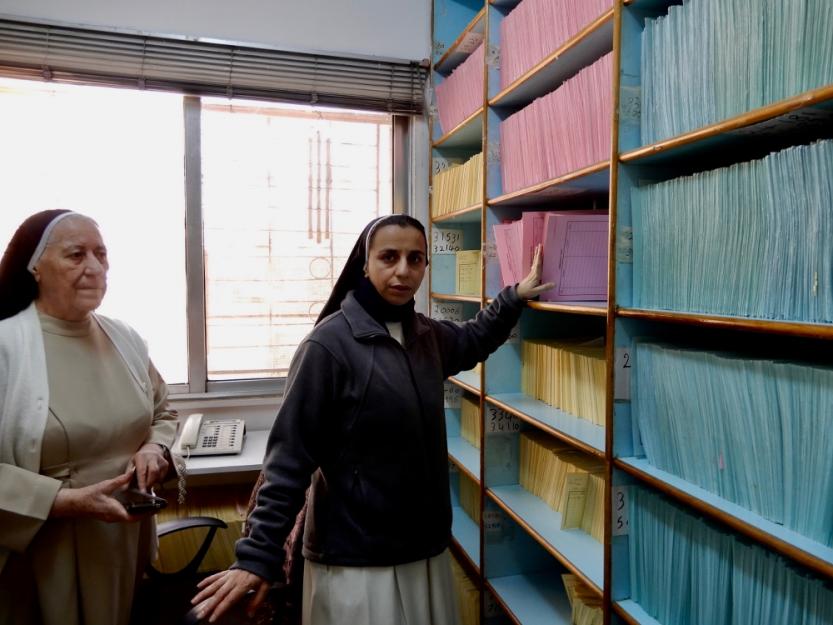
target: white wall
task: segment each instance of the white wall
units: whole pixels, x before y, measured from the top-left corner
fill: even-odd
[[[163,34],[268,46],[285,50],[329,52],[410,60],[420,60],[430,56],[430,0],[80,0],[0,0],[0,15],[83,26],[96,26],[149,34]]]

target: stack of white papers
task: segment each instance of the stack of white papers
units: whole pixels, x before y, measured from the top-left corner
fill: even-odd
[[[637,307],[757,318],[825,323],[833,321],[833,141],[828,140],[786,149],[763,158],[631,190],[634,252],[634,302]]]
[[[639,487],[629,489],[629,545],[631,598],[663,625],[799,625],[829,625],[833,620],[833,592],[823,581],[800,570],[791,562],[756,545],[749,545],[747,540],[723,531],[656,494]]]
[[[701,127],[833,82],[833,2],[825,0],[697,0],[670,6],[667,16],[646,20],[641,46],[642,104],[642,143],[648,144]]]
[[[687,349],[644,341],[636,341],[632,381],[633,413],[638,425],[647,459],[651,464],[820,543],[833,547],[833,428],[830,423],[833,403],[833,368],[783,361],[746,358],[739,355]]]

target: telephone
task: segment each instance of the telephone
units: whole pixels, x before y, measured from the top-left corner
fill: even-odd
[[[180,452],[186,455],[204,455],[237,454],[241,452],[245,434],[245,421],[241,419],[215,419],[205,418],[200,412],[188,416],[179,439]]]

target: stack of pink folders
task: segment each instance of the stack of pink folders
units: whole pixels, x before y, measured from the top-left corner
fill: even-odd
[[[538,244],[543,244],[543,282],[552,282],[557,286],[541,295],[541,301],[594,301],[605,300],[607,295],[608,243],[608,212],[578,210],[574,211],[540,212],[524,212],[520,220],[493,226],[497,252],[503,286],[517,283],[527,275],[531,267],[534,251]]]
[[[436,86],[436,99],[441,128],[444,133],[448,133],[464,121],[482,105],[484,94],[484,47],[481,43],[461,64],[454,69],[448,77]]]
[[[612,116],[612,93],[611,86],[612,56],[608,54],[563,83],[558,89],[534,101],[523,109],[505,119],[500,126],[500,145],[503,192],[508,193],[540,183],[610,159]]]
[[[506,88],[514,81],[560,47],[599,17],[613,5],[612,0],[522,0],[512,12],[503,19],[500,25],[501,37],[501,56],[500,60],[501,88]]]

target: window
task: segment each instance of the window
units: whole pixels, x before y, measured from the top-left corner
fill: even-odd
[[[0,240],[4,247],[16,227],[29,214],[47,208],[63,207],[85,212],[100,223],[111,261],[108,292],[100,312],[126,320],[147,339],[153,360],[174,391],[276,388],[275,379],[285,376],[293,351],[313,324],[361,228],[373,216],[391,212],[393,193],[393,115],[387,114],[237,100],[188,97],[176,94],[0,79]]]

